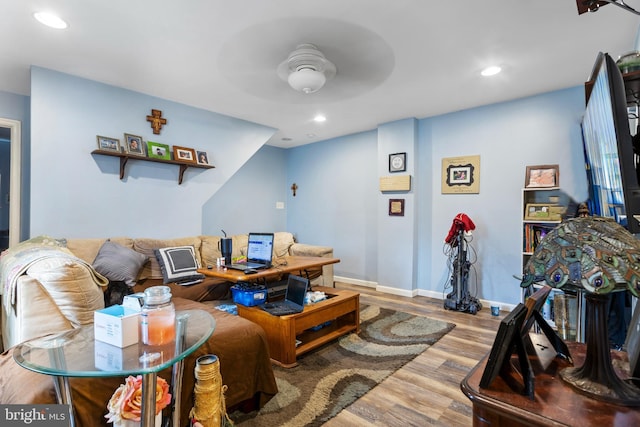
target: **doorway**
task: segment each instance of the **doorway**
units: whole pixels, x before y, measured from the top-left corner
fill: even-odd
[[[5,245],[9,247],[16,244],[20,241],[21,227],[21,155],[22,151],[21,136],[21,125],[20,121],[4,118],[0,118],[0,129],[2,141],[1,144],[8,144],[9,167],[7,171],[4,166],[0,172],[0,207],[2,211],[0,226],[0,249],[5,249]],[[3,159],[7,150],[3,146]]]

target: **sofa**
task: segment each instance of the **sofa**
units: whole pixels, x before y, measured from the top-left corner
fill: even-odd
[[[13,346],[23,341],[93,323],[93,312],[105,305],[104,292],[113,281],[126,282],[131,292],[141,292],[151,286],[165,284],[170,287],[176,309],[204,309],[213,315],[217,325],[212,337],[197,351],[185,360],[181,415],[183,422],[187,419],[193,401],[194,369],[196,357],[205,354],[217,354],[223,382],[228,388],[225,394],[228,407],[260,407],[278,392],[271,367],[266,337],[261,327],[246,320],[215,308],[216,300],[229,299],[231,283],[206,276],[202,282],[187,287],[167,281],[166,269],[156,256],[158,250],[175,247],[193,247],[194,258],[200,266],[214,265],[221,255],[218,248],[219,236],[198,236],[167,239],[133,238],[128,237],[85,239],[63,239],[40,236],[13,247],[0,258],[2,290],[2,338],[5,350],[0,357],[0,403],[54,403],[56,398],[51,377],[29,371],[17,365],[12,357]],[[78,426],[107,425],[102,417],[106,412],[106,402],[124,378],[85,379],[70,380]],[[276,232],[274,243],[274,263],[286,255],[333,257],[333,248],[297,243],[289,232]],[[315,284],[333,285],[333,267],[325,266],[319,271],[310,273]],[[233,235],[233,258],[246,254],[247,235]],[[118,258],[113,259],[105,248],[116,249]],[[168,380],[171,376],[171,370],[158,374]]]

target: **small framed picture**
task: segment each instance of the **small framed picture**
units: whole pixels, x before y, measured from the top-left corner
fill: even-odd
[[[127,152],[131,154],[144,156],[145,154],[142,137],[140,136],[125,133],[124,136],[125,141],[125,145]]]
[[[406,153],[397,153],[389,154],[389,172],[402,172],[406,171]]]
[[[119,139],[97,135],[97,139],[98,149],[104,151],[119,152],[121,151]]]
[[[174,160],[195,163],[196,161],[196,154],[194,149],[190,148],[177,146],[173,146]]]
[[[455,185],[470,185],[473,181],[473,167],[470,163],[466,165],[461,165],[453,166],[448,169],[448,184],[452,186]]]
[[[539,204],[531,203],[526,205],[525,209],[525,213],[524,220],[537,220],[548,221],[552,219],[551,217],[552,205],[548,204]]]
[[[390,199],[389,202],[389,216],[404,216],[404,207],[405,199]]]
[[[525,188],[540,188],[559,187],[559,165],[538,165],[534,166],[526,166]]]
[[[201,151],[197,151],[197,163],[203,165],[209,165],[208,155],[207,152]]]
[[[171,160],[171,153],[169,145],[159,143],[150,141],[147,141],[147,149],[148,157],[153,158],[167,160]]]

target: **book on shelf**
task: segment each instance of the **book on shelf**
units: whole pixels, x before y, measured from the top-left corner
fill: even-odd
[[[523,247],[523,252],[534,252],[537,247],[549,231],[556,227],[555,225],[535,224],[525,223],[525,229]]]

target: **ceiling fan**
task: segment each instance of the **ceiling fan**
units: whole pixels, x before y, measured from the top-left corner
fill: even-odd
[[[605,6],[607,4],[613,4],[621,8],[637,15],[640,15],[640,12],[626,4],[624,0],[576,0],[579,15],[588,12],[594,12],[598,11],[601,6]]]

